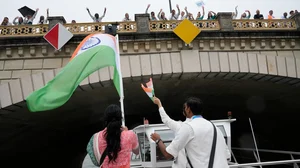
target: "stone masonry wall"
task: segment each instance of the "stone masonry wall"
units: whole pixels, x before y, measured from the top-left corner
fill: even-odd
[[[38,73],[49,70],[61,68],[65,66],[68,62],[70,58],[47,58],[43,57],[45,58],[29,59],[22,59],[4,60],[0,60],[0,84],[5,83],[12,80],[21,78],[22,77]],[[259,51],[255,51],[253,52],[246,52],[249,53],[253,53],[265,55],[270,56],[276,56],[281,57],[277,60],[285,59],[285,57],[293,58],[297,58],[297,60],[293,61],[292,64],[297,62],[298,59],[300,59],[300,51],[263,51],[257,52]],[[136,55],[138,59],[139,57],[138,61],[148,61],[144,59],[147,59],[149,56],[149,54],[142,54],[138,53],[137,54],[133,54],[129,55],[134,57],[130,60],[134,61]],[[163,55],[170,54],[173,52],[168,53],[154,54],[157,55]],[[232,53],[242,53],[240,52],[229,52]],[[215,52],[207,52],[210,53],[217,53]],[[296,68],[300,70],[300,67]],[[125,74],[128,72],[122,72]],[[127,71],[131,71],[133,70],[129,70]],[[221,53],[223,52],[218,52]],[[149,60],[152,61],[154,60]],[[138,68],[140,67],[135,67]]]

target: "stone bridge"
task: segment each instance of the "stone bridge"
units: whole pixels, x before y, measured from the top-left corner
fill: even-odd
[[[144,14],[136,15],[135,22],[125,22],[117,23],[117,31],[120,37],[121,65],[124,83],[125,101],[125,120],[130,128],[142,122],[142,118],[146,117],[155,122],[160,122],[156,109],[140,88],[140,83],[153,76],[156,95],[161,98],[166,108],[175,119],[182,119],[181,110],[184,99],[189,96],[197,96],[202,98],[206,105],[206,117],[214,119],[227,117],[227,111],[231,110],[235,116],[241,121],[250,116],[257,122],[257,130],[262,127],[258,121],[269,120],[265,130],[258,130],[261,143],[267,146],[276,135],[265,132],[270,129],[283,129],[274,125],[285,110],[285,115],[290,115],[289,121],[294,121],[299,112],[300,76],[300,14],[286,20],[231,20],[231,13],[219,13],[216,21],[193,21],[194,25],[199,27],[202,31],[191,44],[184,44],[172,31],[174,25],[178,25],[178,21],[149,21],[148,16]],[[51,165],[60,161],[67,167],[79,167],[83,157],[85,145],[92,133],[103,128],[99,125],[102,112],[109,103],[118,103],[118,96],[112,84],[113,68],[104,68],[92,74],[82,82],[68,103],[57,109],[48,112],[34,113],[29,113],[24,100],[32,92],[42,87],[56,75],[68,62],[72,53],[83,38],[88,34],[98,32],[105,32],[105,26],[113,23],[92,23],[64,24],[75,36],[60,50],[55,50],[41,37],[61,18],[53,17],[48,25],[0,27],[0,122],[0,130],[7,136],[0,139],[3,144],[7,144],[8,148],[0,148],[0,153],[8,153],[4,158],[14,157],[15,153],[10,151],[13,145],[23,145],[21,149],[25,151],[28,155],[27,159],[45,145],[34,139],[36,133],[47,140],[51,147],[40,153],[47,153],[54,161]],[[66,164],[58,150],[70,150],[75,153],[67,158],[70,162]],[[70,137],[74,138],[74,134],[80,134],[82,138],[69,144],[65,140]],[[238,141],[244,138],[241,134],[239,140],[233,143],[242,146],[246,143]],[[247,125],[240,123],[238,130],[247,129]],[[40,163],[48,160],[39,155]],[[32,165],[31,161],[23,159],[25,164]],[[73,149],[71,145],[77,145],[78,149]],[[279,142],[275,145],[279,146],[284,142]],[[266,141],[264,135],[270,136]],[[286,138],[292,136],[285,133]],[[29,139],[24,143],[21,139]],[[287,148],[293,148],[287,144]]]

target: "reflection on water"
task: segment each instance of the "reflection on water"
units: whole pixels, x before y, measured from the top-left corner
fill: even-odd
[[[94,166],[94,165],[91,160],[89,156],[90,155],[86,155],[86,156],[83,162],[82,168],[97,168],[97,166]]]

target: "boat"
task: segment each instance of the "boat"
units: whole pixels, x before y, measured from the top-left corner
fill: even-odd
[[[299,168],[300,158],[300,152],[285,151],[281,151],[261,149],[257,149],[257,146],[255,149],[245,148],[236,148],[231,146],[231,123],[237,120],[233,119],[229,118],[231,119],[215,120],[211,121],[216,127],[220,129],[223,134],[225,140],[229,150],[231,151],[231,157],[228,162],[230,168],[251,168],[267,166],[278,166],[287,165],[294,168]],[[154,141],[150,137],[151,134],[155,132],[160,134],[161,138],[167,147],[175,137],[174,132],[169,129],[166,125],[162,124],[146,124],[135,127],[133,130],[136,134],[138,138],[140,154],[136,155],[132,152],[131,159],[131,168],[171,168],[173,161],[165,159]],[[253,153],[253,156],[256,160],[256,162],[246,163],[239,163],[233,151],[237,152],[244,151]],[[268,161],[264,161],[260,157],[260,153],[270,153],[275,154],[288,155],[291,159]],[[89,161],[89,157],[87,156],[84,161],[83,168],[93,168],[91,161]],[[252,132],[253,138],[256,147],[254,132]],[[251,121],[249,118],[251,128],[252,128]]]

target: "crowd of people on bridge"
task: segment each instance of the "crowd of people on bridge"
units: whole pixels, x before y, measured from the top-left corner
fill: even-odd
[[[223,134],[220,129],[202,116],[203,110],[203,103],[199,98],[193,97],[189,98],[183,105],[182,114],[187,118],[184,122],[172,120],[165,111],[160,100],[156,97],[153,97],[153,101],[158,107],[159,113],[164,124],[172,130],[175,134],[175,139],[166,148],[166,146],[158,133],[151,133],[151,139],[154,141],[161,152],[167,160],[174,160],[172,168],[182,168],[205,167],[211,168],[216,167],[228,168],[228,161],[231,157],[231,154],[226,144]],[[90,157],[95,166],[105,168],[130,168],[131,153],[139,154],[139,145],[137,136],[134,132],[129,130],[124,126],[122,126],[122,116],[120,107],[116,105],[109,105],[104,113],[105,129],[93,135],[87,146],[87,150]],[[210,153],[216,153],[213,155]]]
[[[175,9],[172,10],[169,17],[165,15],[167,14],[161,9],[156,15],[154,11],[150,11],[150,20],[154,21],[161,20],[181,20],[185,19],[194,20],[202,20],[206,19],[208,20],[212,20],[216,19],[217,14],[212,11],[207,11],[207,16],[205,19],[205,8],[206,7],[202,6],[202,11],[198,11],[196,15],[190,12],[186,6],[182,11],[179,6],[180,5],[176,5],[177,10]],[[29,15],[22,17],[19,16],[14,18],[12,23],[8,17],[4,17],[1,26],[22,25],[32,25],[39,11],[38,7],[33,15]],[[256,10],[255,14],[252,19],[287,19],[292,16],[299,12],[296,10],[292,10],[289,12],[284,12],[281,18],[275,18],[273,14],[273,10],[270,10],[267,15],[267,17],[260,13],[260,10]],[[235,12],[232,13],[232,19],[250,19],[252,16],[250,10],[245,10],[239,17],[238,6],[235,7]],[[106,14],[106,8],[104,8],[103,16],[102,14],[101,17],[98,13],[92,14],[88,8],[86,8],[88,13],[91,18],[92,22],[102,22],[102,21]],[[37,23],[38,24],[47,24],[49,15],[49,8],[46,12],[47,16],[41,15]],[[122,21],[124,22],[128,21],[132,21],[128,13],[125,13],[124,17]],[[145,14],[146,12],[147,14],[151,5],[149,4],[146,8]],[[76,23],[76,21],[72,19],[71,23]]]

